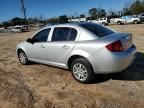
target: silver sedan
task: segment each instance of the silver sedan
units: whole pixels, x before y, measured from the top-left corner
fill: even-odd
[[[132,40],[132,34],[128,33],[119,33],[103,26],[97,24],[89,23],[77,23],[73,24],[69,23],[70,24],[64,24],[48,26],[44,28],[43,28],[37,32],[30,38],[25,42],[23,42],[17,45],[16,51],[20,62],[25,65],[30,63],[31,61],[34,62],[45,64],[53,66],[62,68],[69,69],[72,71],[72,76],[78,81],[82,83],[89,83],[94,80],[95,73],[96,74],[106,74],[111,73],[120,72],[127,68],[127,67],[131,65],[135,57],[136,52],[136,48]]]

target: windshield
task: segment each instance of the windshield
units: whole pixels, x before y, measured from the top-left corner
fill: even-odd
[[[132,19],[134,17],[132,16],[123,16],[122,19]]]
[[[115,33],[115,32],[103,26],[96,24],[91,23],[87,23],[85,24],[81,24],[80,26],[88,30],[98,36],[101,37],[114,33]]]

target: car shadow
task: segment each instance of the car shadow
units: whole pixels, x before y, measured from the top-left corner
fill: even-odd
[[[95,77],[94,82],[93,80],[92,84],[102,83],[107,81],[111,79],[111,75],[107,74],[96,74]]]
[[[95,79],[92,84],[102,83],[112,79],[113,80],[117,80],[132,81],[139,81],[144,80],[144,53],[140,52],[137,52],[136,57],[136,58],[133,64],[125,70],[119,73],[108,74],[104,75],[98,74],[95,76]],[[32,62],[31,65],[34,64],[39,65],[41,64]],[[54,66],[49,66],[52,67]]]
[[[137,52],[136,57],[136,58],[133,64],[125,70],[119,73],[116,73],[104,75],[96,75],[96,77],[93,83],[95,84],[98,83],[102,83],[107,81],[111,79],[113,80],[117,80],[130,81],[140,81],[144,80],[144,53],[140,52]]]
[[[113,80],[119,80],[134,81],[139,81],[144,80],[144,53],[140,52],[137,52],[135,61],[134,62],[131,66],[122,72],[121,73],[111,74]]]

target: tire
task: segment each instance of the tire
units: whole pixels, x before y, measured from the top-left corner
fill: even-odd
[[[81,83],[87,84],[92,82],[94,79],[95,75],[92,68],[90,64],[86,59],[82,58],[79,58],[77,59],[72,62],[71,69],[72,75],[74,79]]]
[[[116,23],[119,25],[121,25],[121,22],[119,21]]]
[[[20,50],[18,53],[18,58],[21,64],[25,65],[29,64],[29,62],[25,53],[23,52],[25,51]]]
[[[101,25],[106,26],[106,23],[104,22],[101,23],[103,24]]]
[[[138,24],[138,21],[136,20],[132,22],[135,24]]]

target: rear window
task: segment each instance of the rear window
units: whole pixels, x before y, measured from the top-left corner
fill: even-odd
[[[103,26],[97,24],[89,23],[87,24],[81,24],[80,26],[88,30],[98,36],[101,37],[114,33],[115,32]]]

